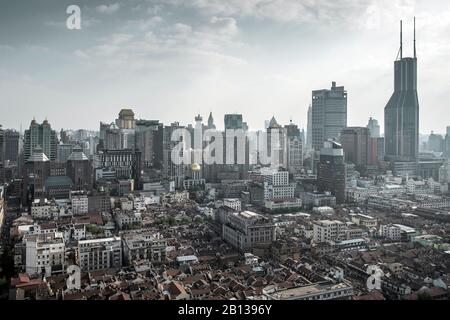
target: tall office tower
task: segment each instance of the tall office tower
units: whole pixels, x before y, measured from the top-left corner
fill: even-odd
[[[69,157],[72,153],[73,149],[73,145],[71,144],[59,144],[57,147],[57,161],[65,163]]]
[[[38,124],[34,118],[31,122],[29,129],[25,131],[24,138],[24,157],[26,162],[31,157],[36,147],[40,146],[47,157],[50,161],[55,161],[57,156],[57,146],[58,142],[57,135],[55,131],[51,129],[51,126],[46,119],[42,124]]]
[[[349,163],[353,163],[358,171],[365,171],[368,165],[370,145],[369,146],[370,134],[370,130],[365,127],[346,127],[341,132],[341,136],[340,140],[345,156],[345,161]]]
[[[99,161],[95,168],[103,168],[114,169],[116,173],[116,177],[119,179],[134,179],[135,182],[135,186],[139,187],[140,183],[141,171],[140,163],[141,165],[141,155],[140,151],[128,149],[122,149],[118,150],[108,150],[100,151],[98,155]]]
[[[208,118],[208,122],[207,129],[216,129],[216,127],[214,123],[214,119],[213,118],[212,113],[211,111]]]
[[[89,191],[91,190],[93,181],[92,182],[93,175],[91,163],[87,157],[83,152],[81,146],[74,146],[73,151],[67,160],[67,175],[72,179],[74,190],[84,190]]]
[[[99,142],[100,148],[103,148],[106,136],[106,132],[110,127],[113,124],[108,123],[100,122],[99,140]]]
[[[3,183],[5,180],[5,133],[0,124],[0,183]]]
[[[5,141],[4,160],[16,163],[18,162],[19,152],[20,139],[20,135],[17,131],[8,129],[10,130],[5,130]]]
[[[50,161],[44,152],[41,146],[36,146],[28,159],[27,163],[25,165],[24,182],[23,186],[24,186],[23,192],[24,190],[23,204],[27,205],[35,199],[45,196],[45,183],[46,179],[50,176]]]
[[[428,151],[437,152],[443,152],[444,150],[444,139],[442,135],[436,134],[432,131],[428,138],[427,149]]]
[[[331,90],[326,89],[313,91],[312,96],[312,146],[315,151],[319,151],[323,147],[323,143],[329,139],[337,139],[342,129],[347,126],[347,92],[345,91],[343,86],[337,87],[336,82],[332,82]]]
[[[370,137],[373,138],[379,138],[380,136],[380,126],[378,122],[378,120],[374,119],[371,116],[370,118],[367,127],[370,131]]]
[[[164,126],[163,137],[163,176],[167,179],[175,182],[175,186],[178,188],[182,188],[186,173],[186,165],[190,164],[177,164],[172,161],[172,150],[181,142],[177,141],[172,141],[172,135],[175,130],[180,129],[186,128],[182,126],[177,122],[173,122],[170,126]],[[182,157],[184,156],[184,152],[187,152],[186,148],[182,148],[179,155]]]
[[[134,116],[135,116],[134,112],[130,109],[123,109],[119,112],[119,116],[117,120],[116,118],[116,125],[121,129],[135,129],[135,121]]]
[[[312,107],[313,106],[309,105],[307,113],[307,125],[306,148],[309,150],[313,149],[312,148]]]
[[[267,129],[267,145],[268,154],[272,157],[272,161],[278,161],[278,163],[272,163],[273,166],[278,166],[287,169],[287,129],[278,124],[274,116],[269,122],[269,126]],[[277,135],[278,142],[277,145],[272,145],[272,137],[273,133]],[[272,156],[276,156],[271,152],[278,153],[276,159]]]
[[[135,143],[135,148],[141,151],[141,164],[142,168],[154,167],[156,162],[156,153],[157,133],[162,125],[158,120],[137,120],[136,122]]]
[[[398,57],[394,64],[395,77],[394,86],[394,92],[385,108],[385,157],[387,161],[396,162],[417,162],[419,153],[419,105],[417,89],[417,62],[415,32],[415,18],[414,21],[414,56],[403,58],[402,22],[401,21],[400,42],[400,49]]]
[[[233,130],[244,129],[243,120],[242,114],[226,114],[224,117],[225,130]]]
[[[112,123],[104,132],[103,149],[106,150],[117,150],[122,148],[122,138],[121,131],[116,124]]]
[[[369,145],[368,150],[368,156],[367,165],[370,166],[377,166],[379,163],[379,157],[378,152],[380,147],[379,144],[380,138],[375,138],[369,137],[368,140]]]
[[[202,117],[199,113],[195,118],[195,126],[193,131],[191,134],[191,147],[193,151],[192,157],[192,161],[194,164],[194,162],[198,164],[203,168],[203,149],[206,145],[203,141],[203,136],[204,130],[203,119]]]
[[[61,129],[60,132],[60,140],[62,144],[69,144],[71,139],[71,138],[67,131],[63,129]]]
[[[135,129],[120,129],[120,148],[123,149],[135,149]]]
[[[377,139],[377,158],[378,162],[380,162],[384,161],[385,157],[385,138],[383,137],[381,137]]]
[[[297,126],[291,122],[289,125],[285,126],[286,133],[287,139],[287,168],[290,173],[299,173],[302,168],[303,164],[303,141],[301,136],[301,132]]]
[[[324,192],[331,192],[336,198],[337,203],[345,203],[346,185],[346,166],[344,160],[344,152],[341,145],[334,141],[326,141],[323,148],[320,151],[320,156],[317,168],[317,183],[319,191]]]
[[[450,126],[447,126],[447,130],[444,143],[444,155],[448,158],[450,158]]]

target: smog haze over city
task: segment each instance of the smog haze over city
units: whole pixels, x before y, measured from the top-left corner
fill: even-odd
[[[366,122],[368,115],[381,120],[386,100],[391,95],[393,62],[398,50],[398,21],[405,19],[405,55],[412,55],[412,18],[417,16],[420,62],[418,66],[421,104],[421,133],[445,132],[446,118],[434,116],[448,111],[449,64],[450,10],[446,0],[417,1],[365,0],[344,1],[252,0],[208,0],[185,1],[181,0],[75,1],[81,8],[81,30],[67,30],[66,25],[66,8],[73,0],[11,1],[2,0],[0,14],[0,87],[3,107],[12,111],[2,116],[2,125],[17,128],[27,125],[32,116],[49,118],[56,128],[73,128],[96,129],[98,120],[107,118],[107,110],[125,107],[133,108],[139,117],[160,119],[170,123],[175,112],[179,122],[190,123],[193,114],[240,112],[247,118],[250,128],[261,129],[267,117],[274,115],[282,122],[292,121],[306,127],[306,114],[312,90],[327,88],[333,80],[346,87],[349,93],[349,125],[357,125]]]

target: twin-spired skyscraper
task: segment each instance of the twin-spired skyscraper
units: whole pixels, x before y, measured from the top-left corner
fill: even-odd
[[[396,162],[417,162],[419,150],[419,105],[417,89],[417,59],[416,48],[415,25],[415,18],[414,21],[414,57],[403,57],[402,24],[401,21],[400,42],[400,50],[397,59],[394,64],[395,72],[394,92],[385,108],[385,157],[387,161]]]

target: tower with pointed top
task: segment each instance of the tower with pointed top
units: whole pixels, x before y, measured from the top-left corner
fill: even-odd
[[[208,122],[207,127],[209,129],[216,129],[216,127],[214,123],[214,119],[213,118],[212,113],[211,111],[208,118]]]
[[[385,108],[385,160],[391,162],[417,162],[419,153],[419,105],[417,89],[417,58],[415,28],[415,17],[414,20],[414,57],[403,57],[402,22],[400,24],[400,50],[397,59],[394,63],[394,91]]]

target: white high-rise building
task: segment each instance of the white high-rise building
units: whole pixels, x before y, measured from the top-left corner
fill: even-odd
[[[370,131],[370,137],[373,138],[380,138],[380,126],[378,122],[378,120],[374,119],[371,116],[370,118],[367,127]]]

